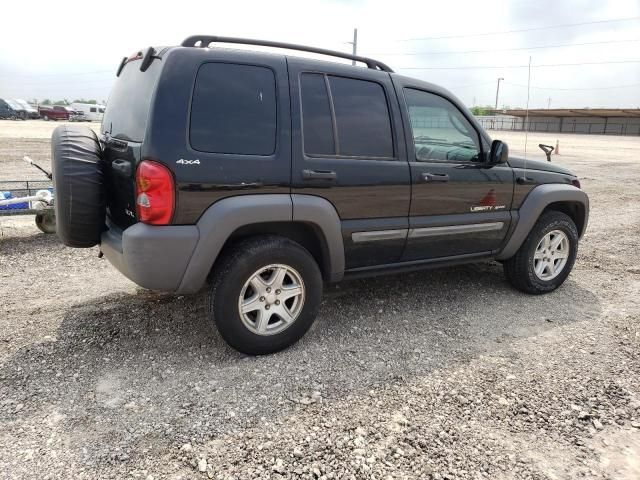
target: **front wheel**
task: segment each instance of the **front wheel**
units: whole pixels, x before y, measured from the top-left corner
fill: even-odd
[[[230,346],[243,353],[254,355],[273,353],[292,345],[304,335],[314,322],[322,296],[322,278],[318,265],[312,256],[304,247],[284,237],[266,236],[252,238],[242,241],[225,253],[215,267],[209,298],[209,313],[223,338]]]
[[[578,232],[574,222],[568,215],[557,211],[548,211],[539,218],[523,244],[513,257],[507,260],[503,264],[504,273],[509,282],[517,289],[527,293],[538,294],[550,292],[562,285],[570,273],[576,258],[578,246]]]

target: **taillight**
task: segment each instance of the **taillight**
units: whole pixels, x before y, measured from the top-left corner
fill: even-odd
[[[580,189],[581,189],[581,185],[580,181],[576,178],[577,179],[572,179],[571,182],[572,185]]]
[[[164,225],[169,224],[173,214],[175,203],[174,181],[171,173],[163,164],[148,160],[144,160],[138,166],[136,173],[136,206],[138,219],[144,223],[156,225]]]

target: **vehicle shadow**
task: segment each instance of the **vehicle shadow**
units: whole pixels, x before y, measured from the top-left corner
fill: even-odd
[[[502,348],[514,338],[531,336],[569,323],[599,316],[602,311],[596,294],[570,280],[552,295],[527,296],[507,286],[499,265],[488,263],[447,269],[345,282],[328,288],[316,323],[300,343],[282,352],[264,357],[246,357],[227,346],[206,318],[206,295],[186,296],[162,295],[140,290],[135,295],[117,294],[73,306],[67,311],[55,337],[20,349],[0,367],[1,395],[24,404],[20,413],[14,413],[11,404],[0,407],[0,424],[22,417],[22,422],[43,422],[55,412],[64,416],[64,422],[83,443],[99,443],[106,434],[132,455],[153,437],[157,446],[185,441],[203,441],[212,436],[263,418],[273,418],[299,407],[298,399],[318,390],[324,398],[339,398],[391,381],[409,380],[426,374],[434,368],[450,366],[484,352]],[[157,433],[160,424],[170,434]]]

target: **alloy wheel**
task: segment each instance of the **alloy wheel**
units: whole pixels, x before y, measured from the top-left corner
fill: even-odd
[[[568,237],[562,230],[554,230],[545,234],[539,242],[534,253],[534,273],[540,280],[547,281],[551,280],[558,276],[563,270],[567,263],[570,252],[570,245]]]
[[[245,326],[252,332],[258,335],[272,335],[280,333],[296,321],[302,310],[305,298],[305,288],[301,275],[293,268],[283,264],[272,264],[261,268],[250,276],[241,290],[238,302],[238,311]]]

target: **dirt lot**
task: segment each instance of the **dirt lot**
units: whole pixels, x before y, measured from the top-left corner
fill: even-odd
[[[257,358],[245,357],[229,349],[204,319],[204,296],[174,297],[142,291],[97,256],[97,249],[75,250],[61,246],[55,237],[40,234],[29,217],[0,217],[0,471],[5,478],[287,478],[574,479],[579,478],[640,479],[640,184],[640,138],[530,134],[529,152],[536,158],[544,158],[536,144],[561,142],[561,154],[553,160],[576,171],[592,201],[590,224],[573,273],[565,285],[553,294],[533,298],[515,291],[506,284],[499,264],[489,263],[346,283],[328,289],[317,323],[299,344],[279,354]],[[50,130],[57,124],[37,122],[0,122],[0,179],[41,178],[21,162],[22,154],[48,159]],[[522,134],[494,132],[495,138],[506,139],[514,153],[523,153]]]

